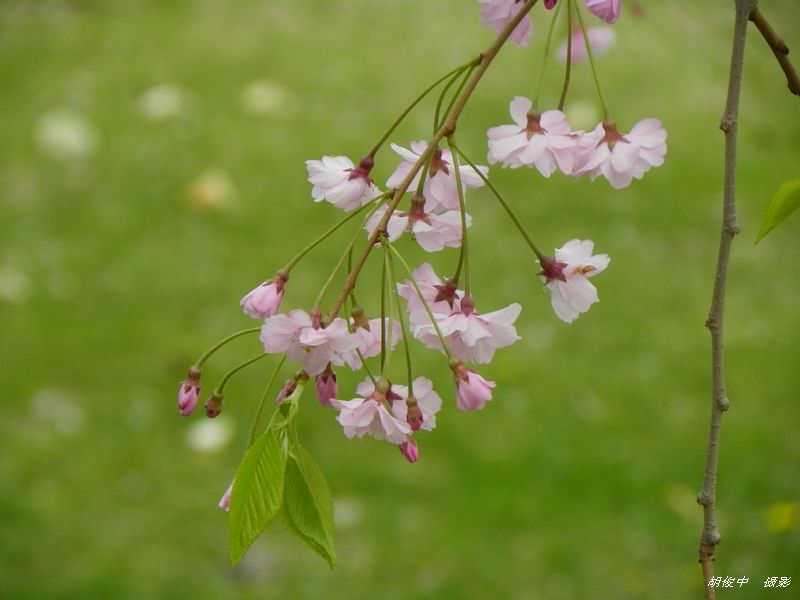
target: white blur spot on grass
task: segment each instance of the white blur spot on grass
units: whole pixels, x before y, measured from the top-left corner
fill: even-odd
[[[137,105],[140,114],[146,119],[153,121],[162,121],[182,116],[187,112],[189,101],[188,94],[181,87],[171,84],[161,84],[148,89],[139,97]]]
[[[34,420],[45,427],[65,436],[74,437],[83,432],[85,421],[85,412],[73,395],[67,391],[55,388],[45,388],[36,392],[31,399],[31,415]]]
[[[29,277],[22,272],[9,267],[0,267],[0,302],[6,302],[10,304],[22,304],[30,297],[31,288]]]
[[[67,159],[82,158],[91,154],[97,147],[99,140],[99,135],[94,127],[85,116],[65,108],[58,108],[42,113],[37,122],[35,132],[35,139],[40,148],[46,153],[58,159]]]
[[[234,181],[226,172],[219,170],[209,170],[202,173],[189,183],[186,189],[185,199],[187,204],[190,208],[199,210],[224,209],[232,205],[237,195],[237,190]]]
[[[270,115],[279,112],[286,104],[288,98],[288,94],[284,87],[278,83],[271,80],[263,79],[250,82],[244,87],[240,94],[240,104],[241,108],[245,113],[258,116]]]
[[[219,451],[223,448],[231,441],[235,429],[230,419],[221,416],[215,419],[210,419],[196,420],[190,425],[186,431],[186,443],[193,450],[200,453],[211,453]]]

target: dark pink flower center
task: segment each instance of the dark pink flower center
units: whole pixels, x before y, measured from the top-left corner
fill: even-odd
[[[525,130],[527,134],[528,139],[530,139],[536,134],[543,134],[547,132],[542,128],[540,123],[541,115],[533,113],[527,113],[527,125]]]
[[[544,257],[539,260],[542,270],[537,274],[545,277],[547,283],[555,279],[566,282],[566,277],[563,270],[567,267],[567,263],[561,262],[552,257]]]
[[[430,170],[429,168],[430,176],[432,177],[441,171],[448,175],[450,174],[449,167],[449,163],[443,159],[443,154],[441,149],[437,148],[431,160]]]
[[[615,123],[608,121],[603,123],[603,127],[605,134],[598,144],[598,146],[604,143],[608,143],[609,149],[613,149],[615,144],[618,142],[630,143],[625,136],[619,133]]]

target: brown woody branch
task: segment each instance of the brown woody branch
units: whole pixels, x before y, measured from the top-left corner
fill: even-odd
[[[726,106],[720,126],[725,135],[725,158],[722,226],[711,306],[706,325],[711,334],[712,364],[712,392],[711,415],[704,481],[696,501],[703,506],[704,520],[699,549],[699,561],[702,566],[706,600],[715,600],[715,587],[709,587],[709,583],[714,576],[714,566],[715,550],[721,539],[716,520],[716,485],[722,415],[730,406],[726,391],[724,366],[723,319],[727,278],[732,240],[739,231],[736,213],[736,160],[739,105],[747,25],[750,16],[755,8],[757,0],[735,0],[736,14]]]
[[[789,58],[789,49],[782,38],[777,34],[758,7],[759,6],[755,6],[749,16],[749,20],[753,22],[764,38],[775,56],[787,79],[788,89],[795,95],[800,96],[800,78]]]

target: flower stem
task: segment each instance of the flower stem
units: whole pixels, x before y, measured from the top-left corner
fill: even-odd
[[[532,110],[538,112],[539,110],[538,105],[545,72],[549,57],[552,39],[556,21],[560,13],[563,3],[564,2],[557,4],[548,29],[548,30],[540,72],[535,94],[532,101]]]
[[[582,17],[580,7],[576,7],[576,12],[584,41],[593,77],[596,87],[598,95],[604,114],[604,121],[608,121],[611,120],[611,115],[601,88],[594,59],[593,53],[586,28]]]
[[[336,265],[323,286],[320,290],[314,303],[312,312],[319,311],[322,301],[327,290],[330,286],[343,265],[347,261],[364,225],[372,216],[376,212],[380,205],[376,204],[364,220],[361,226],[356,230],[348,244],[345,251],[340,257]]]
[[[385,370],[386,348],[387,341],[386,336],[386,296],[387,274],[387,269],[384,256],[384,260],[382,265],[380,291],[380,308],[381,330],[380,362],[381,376],[384,376]]]
[[[433,133],[435,134],[441,126],[441,122],[442,108],[448,92],[453,85],[459,80],[459,78],[468,67],[469,69],[469,65],[464,65],[453,73],[451,78],[442,90],[438,98],[434,113],[433,128]]]
[[[382,146],[395,130],[415,107],[435,88],[444,81],[452,76],[456,75],[465,69],[477,63],[478,58],[473,60],[452,70],[437,80],[427,88],[406,107],[380,139],[378,140],[369,153],[369,156],[373,156],[379,151]]]
[[[411,358],[409,344],[409,331],[402,308],[399,293],[396,286],[397,281],[394,270],[393,259],[391,253],[386,252],[390,280],[397,303],[397,314],[401,327],[403,338],[404,348],[404,352],[406,360],[407,377],[409,384],[409,389],[411,389],[413,377]]]
[[[457,152],[483,180],[503,207],[537,258],[541,260],[547,256],[539,249],[512,210],[509,204],[503,198],[498,191],[488,179],[472,161],[456,146],[455,147]]]
[[[409,275],[412,284],[423,306],[442,345],[442,349],[448,359],[452,361],[453,357],[445,338],[442,333],[437,321],[432,312],[430,307],[413,275],[413,272],[408,264],[396,249],[383,239],[383,245],[396,256]]]
[[[462,232],[459,260],[455,275],[453,276],[454,282],[458,283],[463,264],[465,287],[465,291],[466,295],[470,295],[470,285],[469,254],[466,215],[464,193],[460,171],[460,165],[458,159],[458,153],[454,134],[448,137],[448,144],[451,150],[454,171],[461,218]]]
[[[572,60],[572,24],[573,0],[567,0],[567,50],[565,74],[562,91],[558,105],[558,110],[563,110],[567,95],[570,81]]]
[[[255,440],[258,427],[266,402],[279,372],[286,360],[286,355],[283,355],[275,369],[262,396],[251,426],[249,434],[247,447],[250,448]]]
[[[461,81],[445,111],[442,118],[446,118],[452,109],[455,102],[459,96],[470,77],[475,68],[475,65],[470,65],[465,71],[462,77]]]
[[[224,388],[230,378],[236,373],[246,367],[266,357],[267,353],[262,353],[238,365],[226,373],[216,387],[214,392],[222,395],[224,391]]]
[[[338,313],[348,295],[355,285],[361,270],[365,264],[373,247],[378,241],[392,214],[415,177],[422,167],[431,157],[439,142],[454,131],[460,116],[474,91],[499,52],[505,44],[513,31],[520,22],[530,11],[538,0],[525,0],[517,15],[510,20],[486,51],[481,54],[479,63],[445,121],[430,141],[427,147],[395,190],[386,212],[368,240],[366,247],[352,268],[338,297],[325,319],[332,320]]]
[[[260,331],[262,327],[255,327],[238,331],[224,338],[215,344],[204,353],[200,357],[194,364],[195,368],[200,369],[206,360],[218,350],[231,341],[243,335]]]
[[[326,239],[341,227],[363,211],[367,207],[387,196],[389,192],[387,191],[369,201],[354,211],[348,214],[341,220],[308,245],[295,256],[283,269],[287,273],[306,255],[318,245]]]

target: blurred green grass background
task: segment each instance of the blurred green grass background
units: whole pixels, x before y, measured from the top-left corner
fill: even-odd
[[[626,190],[556,176],[546,181],[532,170],[492,171],[493,179],[546,249],[578,236],[612,256],[611,267],[596,280],[602,301],[570,327],[554,318],[526,248],[485,189],[471,193],[474,294],[484,312],[519,300],[521,340],[480,371],[498,382],[494,400],[479,414],[455,411],[450,374],[439,357],[416,346],[417,370],[431,376],[446,402],[435,433],[420,436],[421,461],[409,466],[389,443],[346,440],[332,416],[307,395],[301,414],[301,438],[323,466],[335,494],[339,567],[333,572],[275,524],[235,570],[228,563],[225,514],[215,507],[243,452],[249,420],[271,366],[260,364],[228,385],[224,415],[210,427],[200,415],[182,420],[175,407],[175,389],[196,356],[217,338],[254,323],[239,312],[238,299],[338,217],[336,209],[312,204],[302,161],[329,153],[360,157],[419,89],[487,46],[492,34],[478,23],[478,3],[458,1],[171,1],[7,0],[0,5],[0,383],[3,417],[0,421],[0,595],[4,598],[690,598],[702,594],[696,550],[703,515],[693,500],[702,480],[709,409],[709,339],[703,325],[710,297],[719,228],[723,139],[717,128],[724,103],[733,3],[643,3],[643,19],[626,12],[616,27],[618,42],[598,64],[613,114],[624,131],[645,116],[660,117],[670,133],[667,163]],[[731,409],[724,419],[718,495],[722,535],[716,574],[751,578],[730,597],[761,598],[767,576],[793,576],[792,589],[769,592],[787,599],[800,584],[800,374],[800,273],[796,216],[756,247],[753,243],[767,199],[782,180],[799,177],[800,108],[763,41],[750,30],[742,106],[739,184],[741,235],[735,242],[727,306],[727,363]],[[460,145],[484,163],[486,128],[508,121],[508,99],[531,94],[541,59],[544,14],[536,8],[537,37],[531,50],[507,47],[478,89],[459,127]],[[344,233],[294,271],[284,308],[307,307],[336,258]],[[587,66],[577,66],[569,96],[574,125],[586,127],[599,118]],[[800,16],[794,1],[760,3],[791,46],[800,48]],[[206,392],[229,367],[252,355],[258,343],[252,338],[227,347],[203,372]],[[393,139],[401,144],[430,135],[430,103],[414,114]],[[560,89],[561,67],[550,63],[543,100],[555,104]],[[455,251],[429,256],[410,249],[414,264],[428,258],[441,273],[455,263]],[[395,156],[380,154],[375,176],[382,181],[395,166]],[[356,380],[342,373],[339,387],[346,396]],[[362,283],[362,303],[377,300]]]

